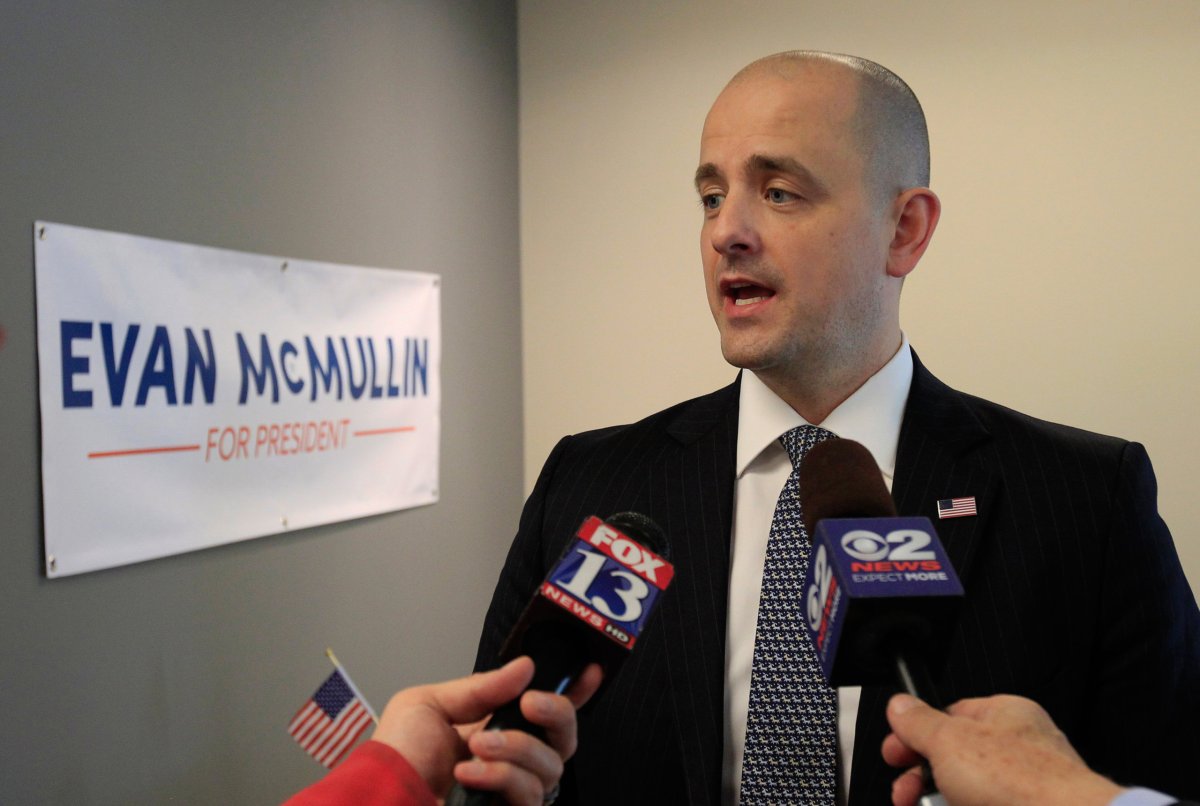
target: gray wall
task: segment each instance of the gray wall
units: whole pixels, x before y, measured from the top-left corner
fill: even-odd
[[[322,650],[331,644],[377,708],[400,686],[468,671],[481,617],[518,516],[522,488],[517,176],[516,18],[513,3],[383,2],[39,2],[0,8],[0,369],[0,524],[0,799],[1,803],[272,803],[318,777],[321,771],[285,734],[286,721],[329,669]],[[279,256],[437,272],[443,276],[443,414],[441,502],[434,506],[258,540],[50,582],[42,576],[35,308],[31,224],[35,218]]]

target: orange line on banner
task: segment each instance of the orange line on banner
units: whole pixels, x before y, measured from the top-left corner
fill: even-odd
[[[352,434],[357,437],[362,436],[371,436],[415,431],[415,426],[396,427],[394,428],[356,431]]]
[[[92,452],[88,454],[88,459],[105,458],[138,455],[174,452],[197,451],[200,449],[200,445],[184,445],[180,446],[175,446],[97,452]]]

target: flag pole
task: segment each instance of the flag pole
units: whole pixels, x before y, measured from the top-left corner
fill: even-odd
[[[337,670],[339,671],[351,690],[362,703],[376,725],[378,726],[379,720],[374,710],[366,699],[361,693],[350,677],[348,673],[335,656],[331,648],[327,647],[325,653]]]

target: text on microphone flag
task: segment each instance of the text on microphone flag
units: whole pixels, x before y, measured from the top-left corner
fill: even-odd
[[[590,544],[609,557],[619,562],[661,590],[666,590],[673,578],[674,567],[663,558],[626,536],[598,517],[591,516],[582,524],[577,534],[578,539]]]
[[[539,596],[549,601],[617,644],[629,649],[634,645],[659,597],[673,580],[674,566],[664,558],[642,545],[600,518],[590,516],[581,526],[569,550],[564,553],[539,590]]]

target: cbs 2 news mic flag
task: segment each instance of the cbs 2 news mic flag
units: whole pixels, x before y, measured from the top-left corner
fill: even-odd
[[[828,518],[818,522],[804,588],[807,628],[826,677],[833,686],[890,683],[894,678],[896,668],[887,661],[896,641],[930,659],[939,654],[963,596],[963,589],[928,517],[889,517],[885,518]]]

